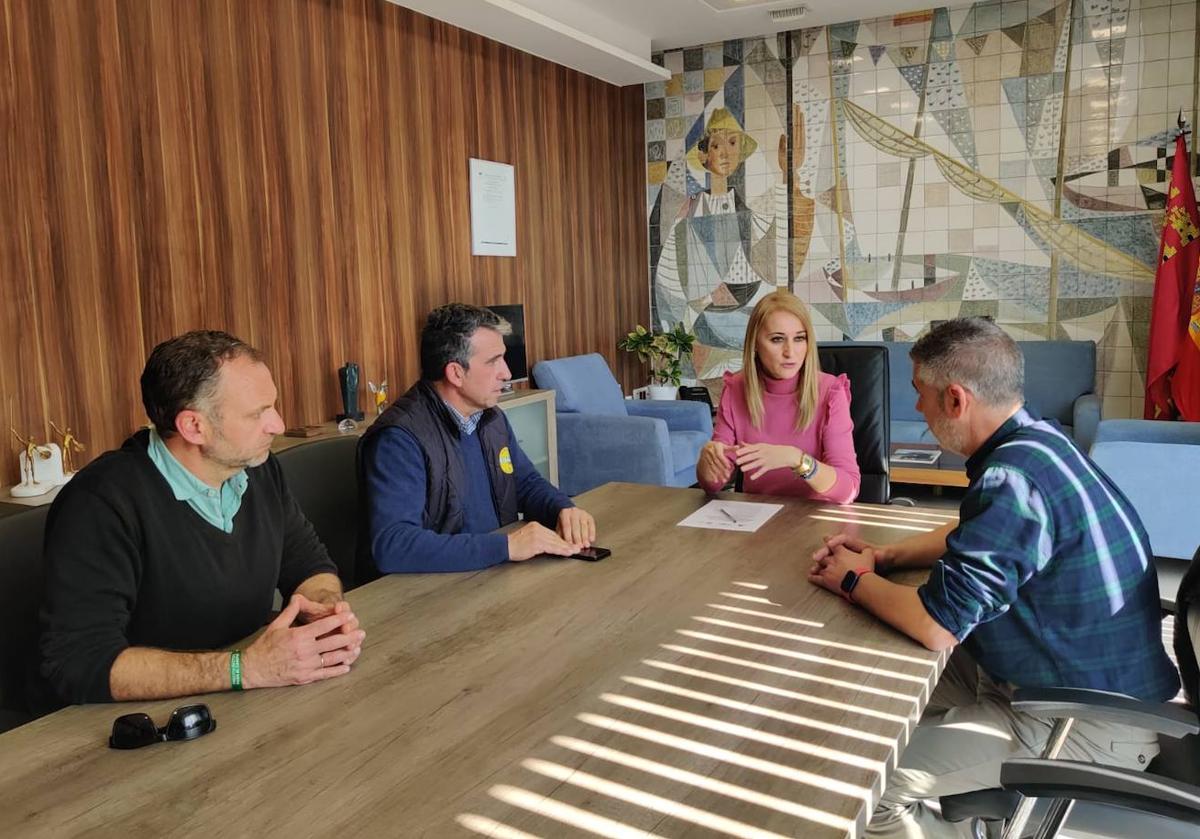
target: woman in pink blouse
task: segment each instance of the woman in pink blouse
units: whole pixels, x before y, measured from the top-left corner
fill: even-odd
[[[778,291],[763,298],[755,307],[748,322],[743,353],[743,371],[726,375],[712,440],[704,445],[697,466],[698,483],[711,493],[727,484],[736,465],[743,471],[743,492],[795,496],[845,504],[854,501],[860,486],[860,474],[853,446],[849,380],[843,375],[835,377],[821,372],[810,314],[805,304],[790,292]]]

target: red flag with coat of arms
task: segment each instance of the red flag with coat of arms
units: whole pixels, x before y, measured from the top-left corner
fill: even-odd
[[[1200,422],[1200,219],[1190,173],[1189,158],[1185,137],[1182,130],[1177,138],[1157,268],[1150,327],[1144,416],[1148,419],[1179,419]]]

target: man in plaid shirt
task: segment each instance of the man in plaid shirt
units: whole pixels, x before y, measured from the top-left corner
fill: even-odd
[[[958,836],[958,828],[941,820],[924,802],[931,798],[998,786],[1001,762],[1012,757],[1036,756],[1045,744],[1051,725],[1013,710],[1010,701],[1014,688],[1058,686],[1116,691],[1149,701],[1163,701],[1175,695],[1180,684],[1161,642],[1159,593],[1148,537],[1129,501],[1056,424],[1034,418],[1023,406],[1024,358],[1012,338],[986,319],[968,318],[942,322],[911,348],[917,404],[943,448],[963,454],[970,483],[955,524],[890,545],[874,546],[844,535],[831,537],[815,555],[810,580],[846,597],[931,649],[957,648],[875,812],[868,836]],[[1142,769],[1157,752],[1155,733],[1112,723],[1077,721],[1061,757]],[[916,589],[880,577],[890,568],[931,567],[929,582]]]

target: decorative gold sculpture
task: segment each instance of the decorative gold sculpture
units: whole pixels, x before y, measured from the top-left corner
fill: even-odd
[[[369,390],[373,395],[377,415],[382,413],[387,402],[388,394],[388,383],[385,378],[377,385],[373,382],[368,381]]]
[[[86,451],[86,446],[77,439],[72,433],[70,426],[66,426],[65,431],[59,428],[52,420],[50,425],[54,432],[60,435],[64,477],[69,477],[75,473],[74,454]]]
[[[19,455],[20,475],[20,482],[9,491],[13,497],[29,497],[43,494],[62,483],[61,476],[61,459],[57,463],[57,474],[55,474],[54,463],[58,448],[53,444],[38,444],[32,434],[25,438],[10,426],[10,431],[13,436],[24,449]],[[36,465],[40,461],[50,461],[51,481],[38,481]]]

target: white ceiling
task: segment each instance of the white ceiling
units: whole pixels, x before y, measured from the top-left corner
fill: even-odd
[[[666,78],[670,75],[650,61],[651,52],[892,14],[921,7],[921,0],[390,0],[417,11],[617,85],[637,84]],[[809,13],[802,17],[775,24],[768,14],[771,10],[788,8],[806,4]],[[714,6],[740,6],[719,12]]]

